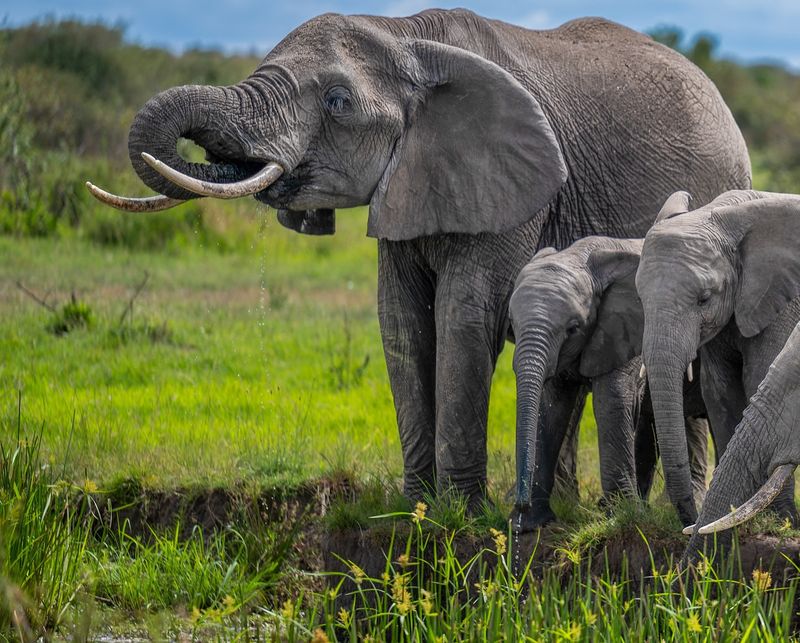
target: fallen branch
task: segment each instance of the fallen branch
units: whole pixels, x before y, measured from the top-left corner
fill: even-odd
[[[46,296],[44,300],[30,290],[25,287],[21,282],[17,280],[16,285],[21,291],[27,295],[37,303],[52,312],[57,314],[57,309],[51,305],[46,301]]]
[[[141,283],[137,286],[135,291],[129,300],[120,317],[118,325],[120,327],[124,324],[126,317],[130,316],[132,321],[133,313],[133,307],[134,303],[146,285],[149,279],[149,273],[144,270],[144,277]]]

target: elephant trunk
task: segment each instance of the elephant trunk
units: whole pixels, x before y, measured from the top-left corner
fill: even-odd
[[[692,358],[691,350],[670,340],[670,323],[654,329],[646,328],[643,346],[643,356],[646,367],[656,425],[656,430],[667,492],[684,526],[694,523],[697,517],[697,513],[693,496],[691,474],[686,436],[683,400],[683,377]]]
[[[532,501],[532,492],[537,443],[541,441],[538,433],[540,404],[544,382],[548,375],[550,357],[552,353],[552,341],[543,332],[525,333],[518,341],[514,357],[517,391],[516,444],[517,481],[516,503],[519,508],[529,506]]]
[[[149,154],[180,173],[211,183],[227,183],[244,180],[259,170],[265,164],[257,162],[249,162],[243,139],[249,134],[243,124],[243,111],[251,111],[258,98],[255,92],[236,87],[194,86],[182,86],[170,89],[155,96],[136,114],[129,133],[129,155],[135,170],[144,183],[157,192],[175,199],[195,198],[197,194],[176,185],[154,170],[142,157],[143,152]],[[193,140],[211,153],[211,163],[189,163],[178,154],[177,143],[181,136]],[[226,135],[225,131],[236,133]]]
[[[732,507],[739,507],[759,490],[767,479],[775,448],[774,428],[768,418],[771,413],[770,409],[760,410],[757,404],[747,408],[742,422],[737,428],[714,473],[711,484],[697,522],[697,529],[692,529],[692,535],[683,558],[683,563],[696,562],[707,545],[707,540],[714,539],[713,535],[704,536],[699,533],[699,528],[708,525],[729,513]],[[726,545],[730,538],[730,530],[718,532],[719,544]]]

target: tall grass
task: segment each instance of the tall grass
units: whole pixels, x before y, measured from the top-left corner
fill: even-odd
[[[280,610],[268,612],[279,635],[286,640],[412,641],[503,640],[558,641],[708,641],[785,641],[794,632],[798,578],[776,583],[767,571],[756,570],[747,581],[729,580],[734,561],[730,558],[719,575],[706,563],[685,572],[659,571],[654,565],[649,574],[634,574],[628,568],[593,571],[589,560],[573,559],[531,575],[531,560],[518,560],[509,543],[510,535],[492,528],[488,545],[466,560],[456,554],[456,533],[430,521],[422,504],[414,513],[406,514],[415,524],[405,542],[392,542],[387,551],[385,569],[379,578],[368,577],[355,563],[349,563],[349,572],[333,577],[329,591],[286,602]]]
[[[0,633],[13,629],[26,638],[44,633],[57,626],[85,584],[82,561],[87,547],[92,520],[91,512],[87,511],[88,495],[61,482],[52,465],[43,465],[40,457],[41,431],[23,434],[21,414],[18,414],[15,441],[10,444],[0,442]]]

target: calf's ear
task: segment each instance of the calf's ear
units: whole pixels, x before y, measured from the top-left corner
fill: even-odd
[[[640,245],[637,252],[611,250],[595,252],[589,265],[598,283],[600,294],[595,326],[582,352],[579,372],[585,377],[592,378],[620,367],[641,353],[644,319],[642,306],[635,285],[635,276],[640,256]]]

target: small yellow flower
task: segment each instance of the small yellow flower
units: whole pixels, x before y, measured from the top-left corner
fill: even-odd
[[[576,641],[580,639],[582,631],[580,624],[576,623],[572,623],[567,632],[567,636],[570,641]]]
[[[765,571],[758,569],[754,569],[752,573],[753,587],[758,591],[762,592],[768,590],[772,584],[772,579],[770,571]]]
[[[494,540],[495,545],[496,553],[501,556],[506,553],[507,549],[507,535],[499,530],[490,527],[490,533]]]
[[[93,481],[89,479],[85,479],[82,485],[82,489],[85,493],[90,494],[98,492],[98,485]]]
[[[709,565],[707,559],[704,558],[698,562],[695,566],[696,572],[699,576],[704,576],[708,573],[709,569]]]
[[[235,600],[231,595],[226,595],[222,602],[224,607],[228,611],[233,611],[235,607]]]
[[[597,618],[597,614],[593,612],[588,612],[585,617],[586,623],[586,624],[590,626],[594,626],[596,624]]]
[[[287,599],[284,603],[281,610],[281,614],[285,620],[293,620],[295,613],[295,607],[293,602],[291,599]]]
[[[474,585],[481,593],[484,600],[487,601],[493,597],[497,592],[499,588],[498,584],[490,580],[486,580],[479,583],[475,583]]]
[[[399,574],[394,577],[392,585],[392,593],[393,599],[398,610],[401,615],[405,615],[413,609],[411,593],[408,587],[409,574]]]
[[[201,614],[200,610],[196,607],[193,607],[190,617],[190,621],[193,623],[197,623],[200,619],[201,618]]]
[[[687,618],[686,622],[686,626],[689,632],[696,633],[702,633],[702,628],[700,624],[698,616],[696,614],[692,614]]]
[[[366,577],[366,574],[362,568],[356,564],[351,562],[350,565],[350,570],[353,576],[354,582],[358,585],[360,585]]]
[[[413,522],[418,523],[424,520],[425,518],[428,507],[424,502],[417,502],[416,505],[415,510],[412,515],[411,518]]]
[[[314,630],[311,640],[311,643],[329,643],[329,639],[326,634],[320,627]]]
[[[381,578],[384,583],[388,583],[390,579],[388,572],[387,573],[386,571],[381,574]]]
[[[424,614],[427,616],[433,615],[434,606],[431,592],[423,589],[421,592],[421,598],[419,602]]]
[[[341,627],[346,629],[349,627],[351,619],[351,614],[346,608],[342,607],[338,613],[338,617],[337,624]]]
[[[402,567],[407,567],[410,563],[410,559],[409,555],[404,553],[397,557],[397,563]]]
[[[332,588],[328,590],[328,595],[331,600],[335,600],[338,594],[338,590],[336,588]]]

